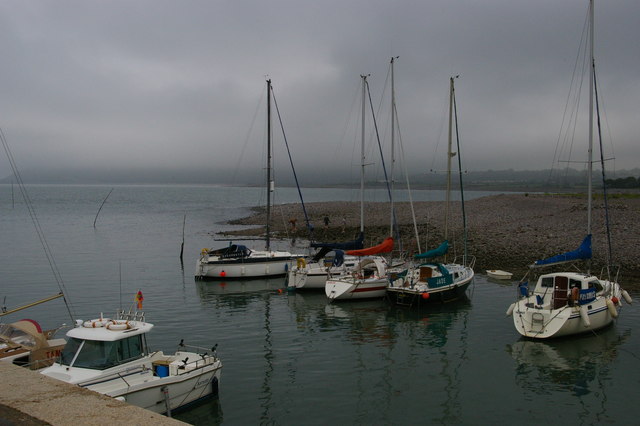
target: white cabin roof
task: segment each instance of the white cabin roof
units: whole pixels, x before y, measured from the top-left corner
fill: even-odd
[[[153,324],[139,321],[128,321],[130,328],[123,330],[110,329],[106,326],[94,327],[87,327],[82,324],[70,330],[66,333],[67,337],[86,340],[103,341],[114,341],[127,338],[136,335],[147,333],[153,328]],[[121,320],[118,322],[125,322]]]

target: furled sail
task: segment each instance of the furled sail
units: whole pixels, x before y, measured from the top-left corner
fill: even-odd
[[[436,248],[420,254],[415,255],[414,258],[417,259],[429,259],[445,255],[448,251],[448,240],[445,240],[440,246]]]
[[[536,267],[545,266],[573,261],[590,259],[592,255],[591,233],[584,238],[584,239],[578,249],[561,254],[556,255],[548,258],[535,261],[532,267]]]
[[[352,250],[346,251],[346,255],[360,256],[364,256],[375,255],[383,253],[390,253],[393,249],[394,241],[392,237],[387,237],[382,243],[375,246],[362,249],[358,250]]]
[[[344,250],[335,249],[324,247],[311,259],[315,262],[320,262],[328,253],[334,252],[334,254],[331,266],[341,266],[344,262]]]
[[[361,231],[358,236],[355,240],[343,242],[318,243],[311,243],[310,246],[314,248],[324,248],[345,250],[349,250],[362,249],[363,247],[364,235]]]

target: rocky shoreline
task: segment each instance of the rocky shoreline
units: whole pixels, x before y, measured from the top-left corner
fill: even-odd
[[[503,194],[484,197],[465,202],[468,234],[468,253],[476,258],[475,270],[482,273],[487,269],[504,269],[514,273],[514,278],[520,278],[528,271],[527,265],[538,259],[575,249],[583,239],[586,231],[587,210],[585,196],[575,195],[522,194]],[[640,259],[637,254],[640,243],[640,198],[623,196],[608,200],[613,262],[620,267],[621,275],[620,282],[627,288],[640,289]],[[305,204],[311,222],[314,226],[315,241],[342,241],[354,238],[360,227],[360,204],[356,202],[321,202]],[[417,202],[413,203],[422,250],[434,248],[443,241],[445,202]],[[305,240],[309,238],[300,204],[275,205],[272,232],[274,238],[288,239]],[[366,203],[365,208],[365,245],[376,245],[389,235],[389,208],[387,203]],[[603,199],[594,200],[592,217],[593,241],[593,257],[592,272],[598,274],[606,263],[607,249]],[[397,218],[404,250],[410,253],[417,253],[417,247],[410,203],[396,203]],[[449,224],[450,255],[462,254],[462,226],[461,203],[452,202]],[[234,225],[261,225],[266,221],[264,208],[254,208],[255,215],[229,222]],[[256,236],[264,233],[264,227],[254,226],[250,228],[224,233],[228,235]],[[292,218],[298,219],[295,232],[288,221]],[[326,215],[330,220],[329,226],[325,227],[323,220]]]

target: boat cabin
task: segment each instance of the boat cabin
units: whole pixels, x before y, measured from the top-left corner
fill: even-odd
[[[544,308],[557,309],[567,306],[580,305],[592,302],[595,298],[603,289],[597,277],[585,274],[561,272],[546,274],[539,277],[533,294],[537,300],[535,304]]]
[[[149,354],[145,335],[153,326],[148,323],[130,322],[126,323],[129,328],[119,329],[110,328],[110,323],[105,321],[103,325],[95,327],[88,327],[86,321],[83,325],[70,330],[67,334],[68,339],[67,344],[60,357],[60,364],[68,367],[83,368],[95,370],[104,370],[142,358]]]

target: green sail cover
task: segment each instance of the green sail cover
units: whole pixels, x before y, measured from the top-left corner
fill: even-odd
[[[414,258],[417,259],[428,259],[437,257],[445,255],[448,251],[448,240],[445,240],[438,248],[419,254],[415,255]]]

